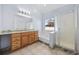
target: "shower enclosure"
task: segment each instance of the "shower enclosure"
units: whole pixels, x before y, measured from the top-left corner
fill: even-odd
[[[59,25],[58,24],[59,28],[58,32],[59,30],[59,34],[57,44],[58,45],[64,48],[71,50],[75,50],[75,26],[74,13],[72,12],[70,13],[69,13],[62,15],[58,17]]]
[[[63,8],[62,8],[58,11],[56,15],[57,17],[57,25],[58,31],[56,33],[56,45],[66,49],[71,50],[77,53],[79,53],[79,24],[78,26],[79,22],[79,5],[70,5],[68,6],[67,6]],[[63,11],[60,11],[61,10]]]

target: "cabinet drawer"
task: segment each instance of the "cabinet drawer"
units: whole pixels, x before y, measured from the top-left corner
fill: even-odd
[[[14,50],[19,49],[21,47],[20,43],[16,44],[12,44],[12,48],[10,49]]]
[[[19,33],[14,33],[13,35],[12,33],[12,38],[19,37],[22,35]]]
[[[26,37],[23,37],[22,40],[22,42],[24,42],[28,43],[28,39],[30,38]]]
[[[38,36],[38,33],[35,33],[36,36]]]
[[[13,41],[12,46],[16,45],[20,45],[22,43],[18,41],[15,42],[14,43]]]
[[[29,32],[29,35],[32,35],[36,32]]]
[[[16,38],[12,38],[12,42],[19,41],[22,39],[18,37]]]
[[[16,46],[12,46],[12,51],[16,50],[20,48],[20,45],[14,45]]]
[[[12,43],[12,47],[14,45],[20,45],[20,41],[16,41]]]
[[[35,37],[35,35],[31,35],[28,37]]]
[[[26,36],[30,34],[28,32],[24,32],[23,34],[22,32],[22,36]]]
[[[12,43],[12,47],[18,46],[19,48],[21,46],[20,43],[15,44],[17,43],[13,44]]]

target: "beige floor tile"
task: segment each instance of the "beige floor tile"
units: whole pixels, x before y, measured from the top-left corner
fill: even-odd
[[[9,55],[69,55],[69,53],[67,53],[62,50],[58,48],[53,49],[49,48],[49,46],[43,43],[39,42],[35,43],[26,47],[23,48],[12,53]]]

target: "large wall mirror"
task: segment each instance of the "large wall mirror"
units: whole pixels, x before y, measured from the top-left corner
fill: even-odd
[[[49,31],[50,32],[55,30],[55,19],[53,18],[49,19],[46,19],[45,22],[45,31]]]

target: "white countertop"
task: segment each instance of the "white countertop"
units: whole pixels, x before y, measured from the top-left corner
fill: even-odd
[[[55,33],[55,31],[51,31],[53,32],[49,32],[51,33]]]
[[[29,29],[27,30],[19,30],[7,31],[0,31],[0,35],[10,34],[15,33],[27,32],[32,31],[38,31],[34,29]]]

